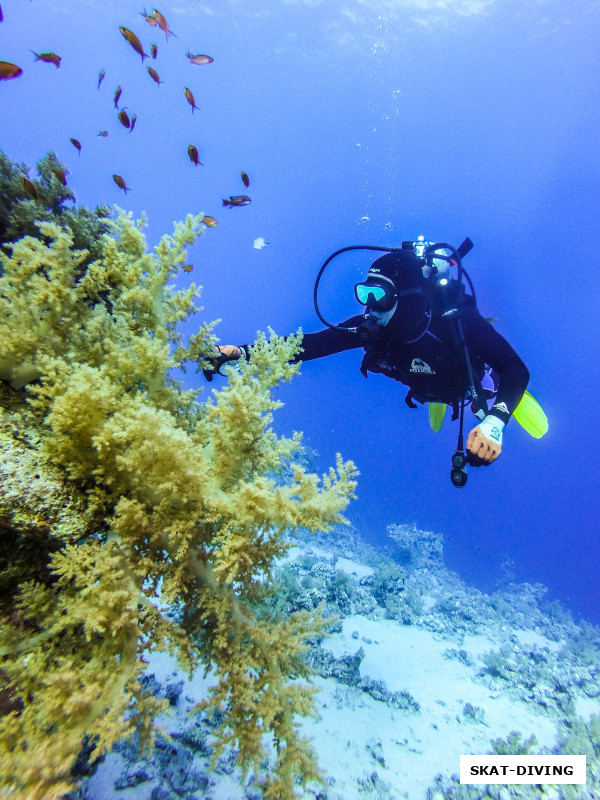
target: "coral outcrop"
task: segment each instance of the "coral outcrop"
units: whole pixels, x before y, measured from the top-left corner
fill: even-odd
[[[0,245],[17,241],[26,235],[40,238],[38,223],[42,221],[54,222],[69,230],[73,238],[75,248],[88,251],[84,258],[84,265],[102,256],[102,247],[101,235],[109,231],[105,219],[112,211],[108,206],[100,206],[93,210],[75,204],[76,196],[68,181],[69,171],[53,152],[46,154],[36,165],[37,177],[26,164],[13,162],[4,152],[0,151]]]
[[[290,360],[297,351],[302,337],[258,336],[249,361],[230,371],[228,384],[204,402],[173,377],[190,362],[206,367],[216,339],[206,323],[184,345],[178,326],[197,310],[198,286],[175,290],[171,282],[185,262],[186,249],[204,229],[200,216],[189,216],[149,254],[140,226],[122,211],[116,220],[105,218],[99,259],[77,249],[67,223],[40,222],[38,237],[26,236],[3,248],[10,254],[0,256],[0,433],[2,446],[0,500],[0,564],[3,594],[0,609],[0,667],[4,685],[0,708],[0,785],[14,798],[59,798],[73,788],[73,767],[83,746],[96,757],[135,730],[143,743],[152,744],[153,718],[167,702],[153,697],[140,682],[148,652],[171,651],[187,671],[212,668],[217,677],[208,705],[220,711],[216,753],[234,743],[244,770],[260,764],[268,740],[275,746],[277,767],[264,788],[266,798],[292,798],[294,783],[319,776],[314,752],[298,734],[294,715],[312,712],[312,688],[301,680],[309,671],[302,659],[306,638],[323,629],[319,610],[300,611],[282,620],[259,615],[255,610],[269,593],[273,561],[285,553],[284,530],[325,530],[338,522],[355,486],[353,463],[341,461],[320,479],[293,462],[301,436],[278,437],[269,426],[277,403],[271,392],[299,370]],[[284,484],[275,477],[284,469],[293,477]]]

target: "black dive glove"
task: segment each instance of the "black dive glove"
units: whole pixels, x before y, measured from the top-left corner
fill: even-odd
[[[221,371],[222,366],[226,363],[233,360],[237,360],[243,355],[243,351],[239,348],[233,345],[226,345],[222,346],[216,346],[216,352],[214,358],[209,359],[214,363],[212,368],[202,370],[207,381],[211,382],[216,374],[224,375]]]

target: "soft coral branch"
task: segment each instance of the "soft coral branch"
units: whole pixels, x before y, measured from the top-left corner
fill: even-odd
[[[57,521],[49,514],[43,531],[38,516],[22,519],[19,537],[32,528],[45,547],[40,574],[27,573],[27,564],[0,623],[0,665],[21,705],[20,711],[0,718],[0,778],[19,800],[28,796],[58,797],[68,789],[68,772],[85,737],[102,752],[137,725],[147,731],[159,704],[142,693],[138,679],[144,667],[143,652],[164,649],[176,654],[183,669],[213,666],[219,679],[211,702],[224,708],[228,725],[221,730],[221,744],[238,743],[242,767],[256,766],[264,755],[263,733],[270,732],[276,744],[277,773],[267,788],[270,797],[292,798],[294,779],[318,775],[313,751],[299,736],[293,717],[311,711],[311,688],[289,680],[291,675],[306,675],[301,658],[306,636],[323,628],[319,616],[296,615],[273,626],[251,611],[266,597],[273,564],[287,549],[284,532],[299,527],[325,530],[343,519],[341,512],[354,492],[356,469],[341,459],[321,480],[292,463],[301,437],[279,438],[269,426],[278,404],[271,392],[299,371],[293,360],[302,339],[259,335],[248,362],[230,374],[228,385],[204,404],[167,377],[171,367],[212,354],[214,338],[205,324],[184,348],[176,325],[196,311],[197,288],[175,291],[169,282],[185,259],[185,249],[203,229],[198,217],[189,217],[149,255],[140,228],[122,213],[104,240],[103,256],[80,273],[81,257],[64,229],[45,227],[49,242],[22,240],[2,259],[5,272],[0,278],[0,378],[22,388],[29,404],[19,419],[30,435],[10,450],[11,469],[28,492],[35,480],[26,466],[34,444],[40,473],[52,466],[62,474],[62,498],[78,497],[80,513]],[[181,624],[172,623],[150,599],[150,587],[162,587],[163,600],[184,609]],[[285,466],[293,470],[292,485],[281,485],[273,476]],[[1,393],[3,416],[14,394]],[[9,504],[9,496],[1,496],[0,510]],[[0,493],[14,486],[5,481]]]

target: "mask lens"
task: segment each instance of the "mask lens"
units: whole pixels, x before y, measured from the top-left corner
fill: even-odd
[[[355,294],[357,299],[361,304],[365,305],[369,304],[375,308],[381,303],[379,302],[387,296],[387,290],[383,287],[378,285],[360,284],[355,285]],[[371,297],[370,303],[369,302],[369,296]]]

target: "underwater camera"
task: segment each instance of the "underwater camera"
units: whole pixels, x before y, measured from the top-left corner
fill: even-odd
[[[468,475],[466,467],[467,461],[464,451],[456,449],[457,450],[452,457],[452,465],[450,473],[451,481],[455,487],[460,488],[464,487],[468,479]]]

